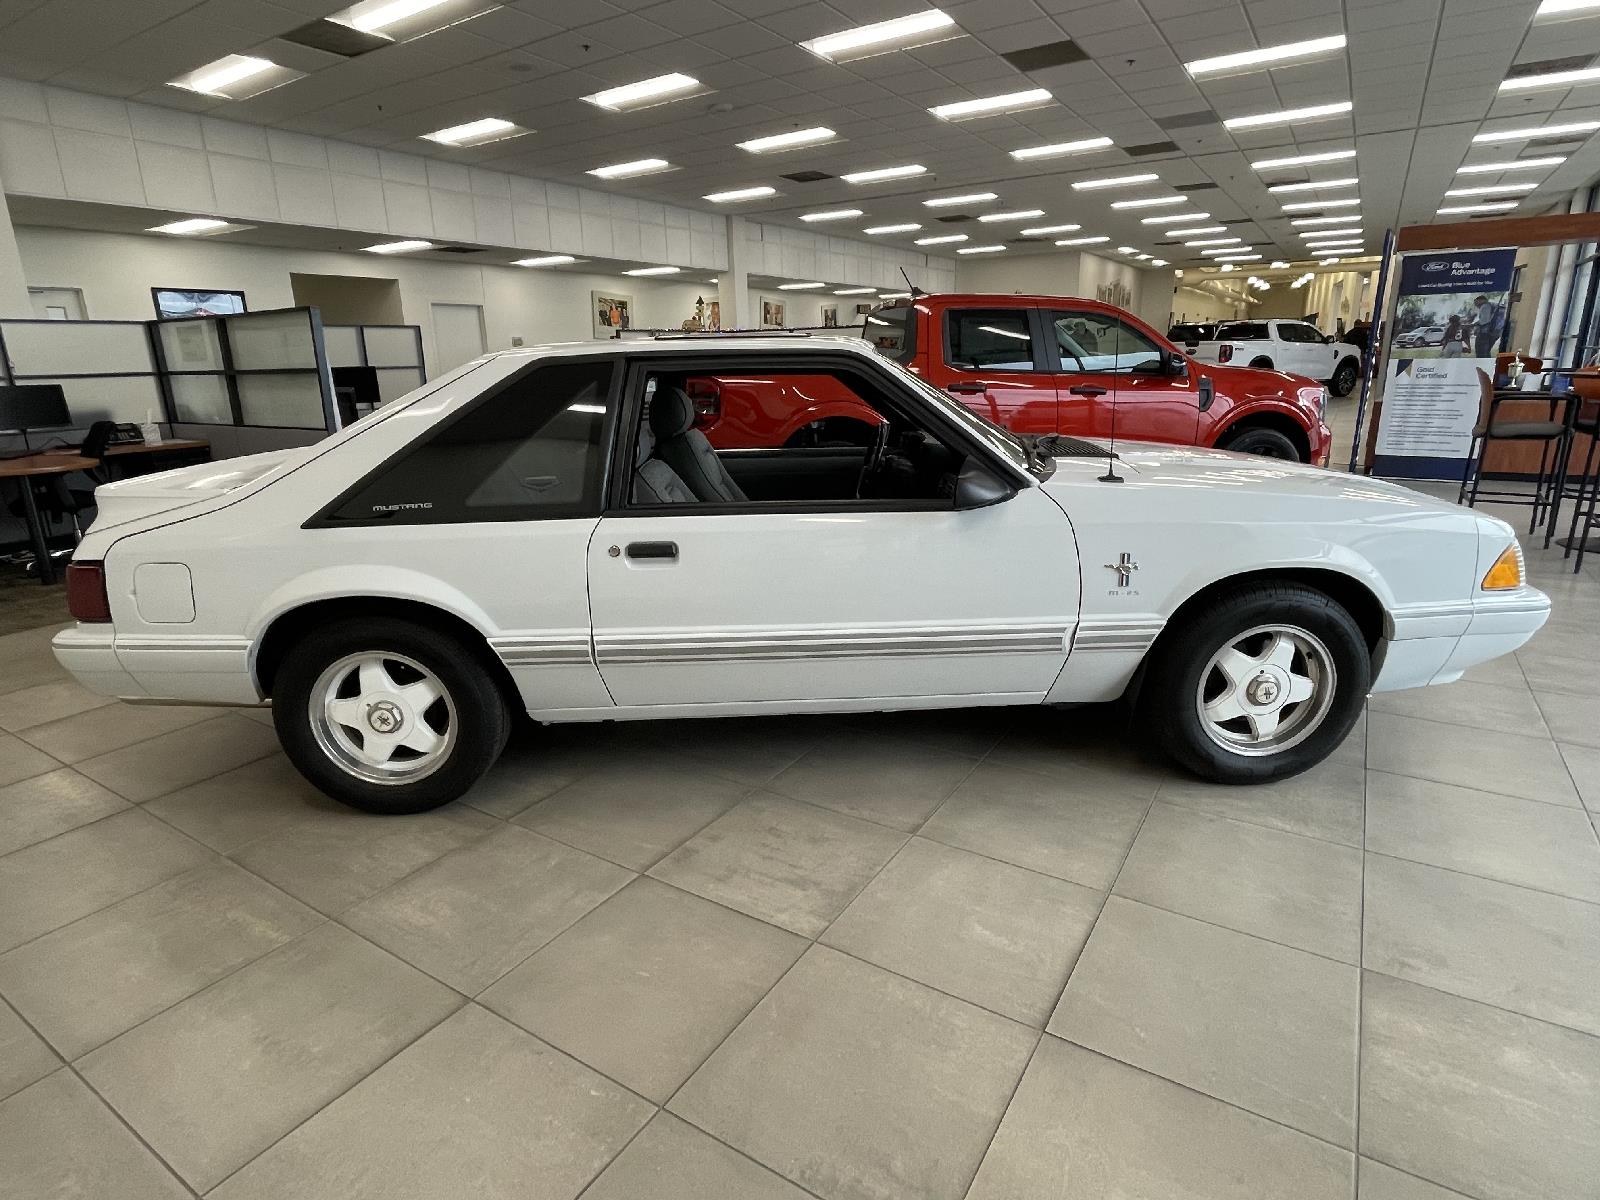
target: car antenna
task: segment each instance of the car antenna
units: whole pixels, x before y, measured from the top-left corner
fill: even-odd
[[[919,297],[927,294],[912,282],[908,273],[904,267],[900,267],[899,270],[905,280],[910,293],[910,299],[914,300]]]
[[[1115,385],[1120,378],[1120,350],[1122,342],[1123,323],[1120,311],[1116,318],[1116,339],[1113,358],[1113,383],[1111,409],[1111,425],[1106,474],[1096,478],[1099,482],[1114,483],[1125,482],[1124,478],[1117,474],[1116,434],[1118,389]]]

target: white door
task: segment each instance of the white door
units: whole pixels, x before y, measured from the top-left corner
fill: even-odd
[[[1061,510],[1038,488],[1030,486],[1003,503],[977,509],[789,511],[740,511],[603,517],[589,547],[589,590],[596,656],[606,687],[620,706],[903,699],[909,706],[938,697],[1036,702],[1047,692],[1061,669],[1079,608],[1079,569],[1069,524]]]
[[[482,355],[487,350],[481,306],[474,305],[435,303],[431,307],[434,338],[434,351],[431,365],[433,375],[441,374]]]
[[[28,288],[34,316],[48,320],[84,320],[86,316],[81,291],[75,288]]]

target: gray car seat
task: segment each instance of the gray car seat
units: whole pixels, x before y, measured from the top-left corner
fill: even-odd
[[[656,443],[649,419],[642,421],[637,445],[632,493],[633,503],[645,504],[694,503],[696,498],[683,481],[669,465],[654,455]]]
[[[695,412],[692,402],[680,387],[664,386],[656,389],[650,405],[649,424],[656,440],[655,457],[671,468],[698,500],[704,501],[741,502],[748,499],[728,473],[703,433],[694,428]]]

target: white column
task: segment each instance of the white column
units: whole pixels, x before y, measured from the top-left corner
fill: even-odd
[[[27,285],[8,206],[3,189],[3,180],[0,180],[0,317],[31,317],[33,313],[27,290]]]
[[[726,218],[727,266],[720,274],[718,287],[721,310],[721,322],[724,329],[756,328],[759,323],[751,309],[748,279],[750,254],[746,238],[745,218],[730,215]]]

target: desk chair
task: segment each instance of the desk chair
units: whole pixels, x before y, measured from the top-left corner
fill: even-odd
[[[1549,411],[1545,420],[1507,421],[1498,416],[1500,407],[1507,401],[1540,399],[1542,394],[1495,389],[1489,374],[1479,369],[1481,392],[1479,418],[1474,428],[1457,501],[1474,508],[1480,497],[1504,504],[1529,505],[1532,509],[1529,531],[1531,535],[1543,519],[1549,518],[1543,546],[1550,544],[1566,485],[1567,460],[1571,452],[1573,429],[1581,400],[1575,392],[1543,394],[1549,399]],[[1483,489],[1481,483],[1483,456],[1494,441],[1542,443],[1540,465],[1531,497],[1526,492],[1502,489]]]
[[[1600,454],[1600,399],[1590,399],[1583,402],[1574,421],[1574,434],[1587,434],[1591,439],[1577,483],[1573,514],[1563,558],[1571,557],[1575,549],[1577,554],[1574,572],[1581,572],[1590,531],[1600,526],[1600,515],[1597,511],[1597,503],[1600,499]]]

